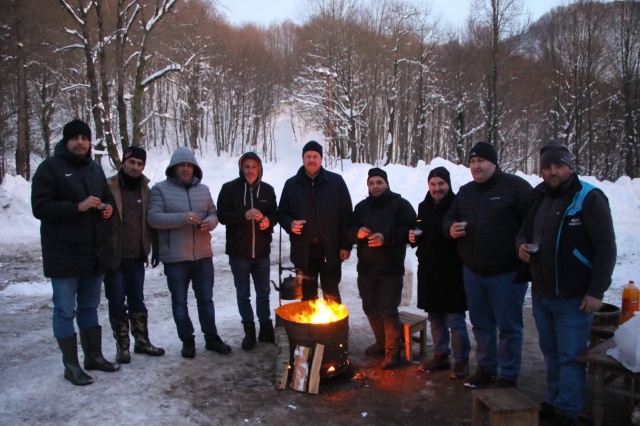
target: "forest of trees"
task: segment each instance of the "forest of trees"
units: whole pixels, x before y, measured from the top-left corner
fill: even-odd
[[[249,24],[234,27],[222,15],[215,0],[0,0],[0,175],[15,174],[30,179],[32,166],[51,153],[64,123],[75,117],[90,122],[99,159],[119,167],[121,151],[131,144],[171,152],[177,144],[220,155],[237,155],[249,149],[274,162],[277,145],[273,132],[277,117],[290,113],[300,125],[323,131],[327,162],[346,160],[382,165],[393,163],[411,166],[438,157],[464,164],[469,146],[483,139],[499,150],[503,170],[537,173],[537,150],[552,137],[564,142],[575,155],[577,173],[615,181],[619,176],[640,177],[640,1],[603,2],[580,0],[552,10],[530,23],[518,0],[471,0],[473,13],[462,28],[443,28],[428,12],[428,1],[421,5],[409,0],[306,0],[302,25],[287,21],[266,27]]]

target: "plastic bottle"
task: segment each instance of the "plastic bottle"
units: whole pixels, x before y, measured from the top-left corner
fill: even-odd
[[[640,309],[640,289],[634,285],[634,281],[631,280],[623,289],[622,294],[622,301],[621,318],[620,322],[621,324],[632,318],[636,314],[634,313]]]

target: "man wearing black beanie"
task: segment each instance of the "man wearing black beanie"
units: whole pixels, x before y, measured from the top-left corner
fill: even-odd
[[[398,308],[401,301],[408,230],[415,224],[416,216],[414,209],[409,202],[390,190],[386,171],[379,168],[373,168],[368,171],[367,185],[369,196],[355,206],[354,213],[350,219],[348,232],[349,242],[357,244],[358,266],[358,288],[362,301],[363,310],[367,316],[376,341],[364,351],[369,355],[386,355],[381,368],[388,369],[399,367],[402,360],[400,343],[402,331]]]
[[[101,351],[101,332],[97,312],[104,273],[118,264],[112,237],[112,214],[115,203],[107,185],[105,175],[101,167],[91,159],[91,131],[86,123],[80,120],[73,120],[64,126],[62,139],[56,144],[53,156],[43,161],[38,167],[32,181],[31,203],[34,216],[41,221],[41,237],[44,275],[51,279],[53,290],[53,332],[63,355],[64,377],[75,385],[88,385],[94,381],[79,365],[77,354],[77,337],[74,327],[74,317],[77,321],[83,353],[85,370],[117,371],[120,366],[105,359]]]
[[[555,417],[557,424],[577,424],[579,414],[585,402],[586,364],[578,361],[578,357],[587,352],[594,312],[601,308],[604,294],[611,284],[611,277],[616,261],[616,239],[608,200],[601,190],[579,178],[573,171],[574,163],[568,148],[557,141],[551,139],[540,151],[540,171],[543,181],[531,193],[525,219],[516,241],[519,258],[527,264],[532,284],[532,306],[539,337],[539,345],[545,359],[547,388],[541,407],[541,417]]]
[[[120,257],[120,265],[105,275],[105,294],[108,300],[109,317],[116,345],[116,361],[122,364],[130,363],[130,347],[129,330],[135,339],[134,352],[155,356],[162,356],[165,352],[163,348],[156,347],[150,342],[148,332],[148,314],[144,299],[145,264],[149,263],[148,259],[151,249],[152,231],[147,222],[147,207],[149,196],[149,180],[143,173],[146,161],[146,150],[136,146],[130,146],[123,152],[123,163],[118,173],[107,180],[117,207],[117,222],[119,226],[115,233],[118,244],[117,253]],[[152,266],[157,266],[157,251],[153,250]]]
[[[485,142],[479,142],[472,147],[469,153],[469,167],[474,181],[462,186],[443,221],[443,233],[456,241],[458,252],[463,263],[463,276],[471,323],[476,342],[476,355],[477,367],[475,373],[466,380],[464,386],[472,388],[482,387],[491,383],[498,376],[498,387],[516,387],[521,365],[523,332],[523,305],[528,282],[515,281],[519,271],[523,266],[514,249],[516,236],[522,223],[531,186],[522,178],[502,171],[498,166],[498,156],[492,145]]]
[[[281,195],[278,209],[280,226],[289,234],[291,244],[290,257],[302,281],[303,300],[318,299],[318,277],[325,299],[341,302],[339,287],[341,277],[341,263],[349,258],[352,246],[347,240],[346,230],[348,217],[352,212],[352,201],[346,184],[341,176],[322,168],[322,147],[317,141],[309,141],[303,148],[303,166],[298,170],[297,174],[286,181]]]

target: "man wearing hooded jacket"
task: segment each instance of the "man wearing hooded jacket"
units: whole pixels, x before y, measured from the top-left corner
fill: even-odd
[[[154,185],[150,194],[147,219],[150,226],[158,231],[159,259],[163,264],[168,286],[171,293],[173,315],[179,337],[184,344],[181,353],[184,358],[194,358],[196,350],[193,325],[188,313],[187,298],[189,283],[192,282],[197,305],[199,320],[206,344],[205,348],[222,354],[228,354],[232,349],[220,339],[215,322],[215,310],[213,301],[214,269],[210,234],[218,223],[215,206],[208,187],[201,182],[203,174],[191,149],[179,146],[173,153],[165,172],[167,179]]]
[[[84,357],[85,370],[117,371],[121,365],[104,360],[101,350],[101,328],[98,321],[97,308],[100,302],[101,285],[106,271],[116,266],[118,261],[110,230],[114,201],[108,188],[105,175],[101,167],[91,159],[91,131],[88,125],[80,120],[73,120],[64,126],[62,140],[55,145],[54,156],[42,161],[33,177],[31,199],[33,215],[41,221],[41,235],[44,275],[51,279],[53,291],[53,331],[63,355],[64,377],[75,385],[89,385],[94,380],[83,371],[78,362],[77,353],[77,338],[73,323],[75,317],[79,330]]]
[[[253,310],[251,304],[250,278],[253,277],[256,296],[256,314],[260,323],[259,342],[275,343],[274,329],[270,314],[270,256],[273,228],[277,222],[277,203],[273,187],[262,180],[263,170],[260,157],[253,152],[247,152],[239,160],[239,177],[222,185],[217,204],[219,222],[226,226],[226,253],[229,257],[229,262],[234,278],[238,307],[245,333],[241,346],[245,350],[251,350],[256,344],[256,333]]]
[[[398,308],[401,301],[408,230],[416,223],[416,212],[409,202],[390,190],[386,172],[378,168],[371,168],[368,173],[367,185],[369,196],[355,206],[353,216],[349,221],[348,238],[351,243],[357,244],[358,266],[357,264],[358,277],[357,281],[364,311],[368,318],[376,340],[374,344],[366,349],[366,354],[375,355],[385,353],[386,357],[382,365],[383,369],[397,368],[401,363],[401,327]]]

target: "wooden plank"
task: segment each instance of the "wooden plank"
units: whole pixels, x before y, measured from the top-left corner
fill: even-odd
[[[280,380],[280,384],[279,384],[278,388],[282,390],[286,389],[286,386],[288,379],[289,372],[290,368],[288,364],[284,366]]]
[[[283,388],[280,387],[284,376],[285,383],[288,378],[288,373],[291,369],[290,362],[290,346],[286,330],[282,327],[276,327],[274,332],[275,336],[276,353],[275,360],[275,385],[282,389]],[[287,373],[285,377],[285,373],[284,375],[285,368]]]
[[[319,386],[320,378],[320,371],[322,363],[323,355],[325,345],[317,343],[315,347],[313,357],[310,374],[309,375],[309,383],[308,392],[312,394],[317,394]]]
[[[300,346],[298,345],[295,350],[294,355],[293,378],[292,376],[291,387],[295,390],[301,392],[306,392],[307,390],[309,370],[309,360],[312,351],[311,348]]]

